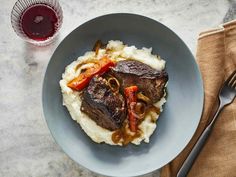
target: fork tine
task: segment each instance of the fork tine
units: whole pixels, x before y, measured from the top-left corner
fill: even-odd
[[[234,87],[234,83],[236,80],[236,72],[234,72],[234,74],[231,79],[229,83],[229,86]]]
[[[236,88],[236,79],[232,86],[235,90]]]
[[[230,86],[232,86],[232,85],[234,82],[236,78],[236,69],[228,78],[225,83]]]

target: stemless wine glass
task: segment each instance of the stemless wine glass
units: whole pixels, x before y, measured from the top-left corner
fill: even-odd
[[[11,15],[11,23],[14,30],[19,37],[26,41],[39,46],[42,46],[50,44],[56,36],[62,24],[63,16],[62,9],[57,0],[18,0],[15,4],[12,10]]]

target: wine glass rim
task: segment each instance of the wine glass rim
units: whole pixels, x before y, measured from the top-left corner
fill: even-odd
[[[58,1],[56,0],[29,0],[17,0],[13,6],[13,7],[11,11],[11,25],[16,34],[25,41],[31,43],[36,44],[34,45],[42,46],[50,44],[57,35],[62,25],[63,21],[63,11]],[[22,16],[27,9],[37,4],[41,4],[45,5],[49,7],[54,11],[56,16],[57,16],[58,21],[57,22],[57,26],[54,34],[46,39],[41,41],[39,41],[32,39],[23,31],[21,23]]]

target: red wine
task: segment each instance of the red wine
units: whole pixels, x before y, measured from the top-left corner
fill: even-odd
[[[42,4],[36,4],[26,9],[23,13],[21,17],[21,25],[24,33],[30,38],[34,40],[41,41],[43,41],[54,35],[57,29],[57,25],[58,19],[56,13],[52,7]]]

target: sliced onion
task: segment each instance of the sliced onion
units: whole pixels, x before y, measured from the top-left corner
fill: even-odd
[[[150,112],[154,112],[158,114],[159,116],[160,112],[160,108],[157,107],[153,105],[149,105],[151,106],[148,106],[146,111],[147,113]]]
[[[119,130],[115,131],[112,135],[112,140],[115,144],[119,143],[120,140],[123,136],[123,134],[121,130]]]
[[[102,40],[97,40],[95,44],[94,43],[93,52],[94,50],[96,55],[97,55],[99,51],[99,50],[102,46],[103,45],[101,41]]]
[[[139,117],[139,119],[143,119],[145,117],[146,109],[146,105],[145,104],[141,102],[138,102],[135,104],[134,111]]]
[[[152,103],[151,99],[144,95],[143,95],[140,91],[137,95],[138,100],[140,100],[144,102],[149,105],[150,104]]]
[[[143,103],[131,102],[130,105],[130,110],[133,116],[138,119],[140,120],[144,118],[145,117],[145,105]],[[140,109],[138,108],[144,109],[144,111],[142,112],[140,112],[141,110],[140,111],[135,109]],[[143,108],[140,107],[144,106]],[[138,103],[138,107],[137,105]],[[143,105],[140,105],[141,104]]]
[[[112,91],[114,92],[118,92],[120,88],[120,85],[118,80],[114,77],[110,77],[108,80],[108,84]]]
[[[80,63],[75,67],[75,71],[76,71],[81,67],[86,64],[91,64],[89,63],[94,64],[99,64],[99,60],[95,59],[89,59]],[[85,68],[84,67],[84,69],[85,69]]]

